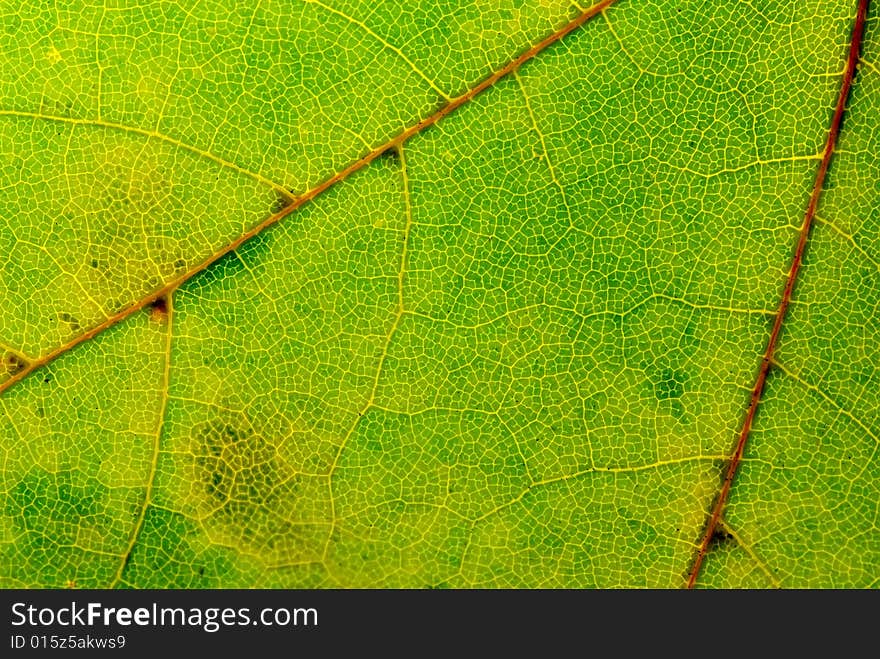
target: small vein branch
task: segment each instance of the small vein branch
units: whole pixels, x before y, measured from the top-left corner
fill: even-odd
[[[152,492],[156,477],[160,448],[160,441],[164,423],[169,396],[171,360],[172,330],[172,298],[169,294],[167,298],[161,298],[157,308],[160,315],[164,316],[165,329],[164,364],[162,378],[162,385],[159,418],[153,438],[150,467],[148,473],[143,502],[134,525],[127,547],[112,581],[108,588],[115,588],[120,584],[123,574],[132,554],[135,545],[142,531],[147,511],[152,501]]]
[[[149,295],[135,302],[69,342],[31,362],[28,366],[0,384],[0,395],[35,370],[47,364],[66,352],[156,301],[167,296],[192,277],[201,272],[264,230],[280,221],[338,183],[365,167],[388,150],[398,148],[411,137],[421,132],[465,104],[547,48],[575,30],[618,0],[602,0],[586,10],[562,28],[530,48],[462,95],[453,99],[433,114],[406,129],[396,136],[302,195],[294,199],[280,211],[270,216],[189,270],[183,273]]]
[[[859,0],[848,56],[837,101],[824,148],[791,263],[790,269],[763,357],[751,394],[749,405],[736,447],[728,465],[722,487],[709,515],[695,560],[688,576],[686,588],[690,589],[694,587],[712,538],[721,520],[724,507],[728,499],[732,484],[743,455],[756,412],[758,408],[792,294],[802,262],[812,224],[839,133],[859,57],[866,19],[869,0]]]

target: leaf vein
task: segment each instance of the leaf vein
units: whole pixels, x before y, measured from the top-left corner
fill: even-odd
[[[155,482],[160,451],[161,440],[169,397],[170,374],[172,335],[172,319],[173,313],[172,294],[166,297],[166,308],[164,314],[165,332],[166,336],[162,379],[160,408],[155,432],[153,436],[153,441],[150,465],[145,490],[144,499],[130,537],[127,548],[121,559],[119,567],[108,588],[114,588],[122,582],[122,576],[129,561],[136,543],[143,529],[146,513],[151,503],[153,486]]]
[[[453,99],[448,95],[438,86],[436,82],[427,75],[398,48],[379,35],[363,22],[336,9],[325,4],[319,0],[302,0],[308,4],[314,4],[329,12],[342,18],[361,29],[379,42],[385,48],[391,51],[401,58],[411,69],[415,73],[422,79],[447,102]]]
[[[116,130],[158,140],[212,161],[221,166],[253,179],[273,189],[287,198],[293,199],[292,195],[288,189],[260,174],[238,165],[217,155],[210,151],[189,144],[156,130],[150,130],[124,124],[97,119],[80,119],[43,113],[12,110],[0,110],[0,116],[43,120],[69,124],[75,126],[92,127]]]

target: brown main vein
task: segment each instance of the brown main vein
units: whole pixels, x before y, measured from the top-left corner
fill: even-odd
[[[302,207],[327,190],[366,166],[389,149],[397,148],[410,138],[439,121],[465,104],[547,48],[572,32],[616,2],[618,0],[601,0],[585,10],[562,28],[531,47],[468,91],[450,101],[435,113],[411,126],[312,189],[294,199],[280,211],[270,216],[186,272],[181,274],[156,291],[128,306],[87,331],[43,356],[29,362],[26,367],[0,384],[0,395],[32,372],[70,350],[156,301],[160,298],[166,297],[184,283],[242,245],[247,241]]]
[[[848,55],[834,112],[795,249],[786,281],[760,367],[755,380],[744,422],[733,454],[729,461],[722,486],[709,514],[698,550],[687,579],[686,588],[694,588],[712,538],[721,520],[724,507],[729,497],[731,487],[743,454],[773,359],[775,351],[803,258],[813,221],[837,140],[859,57],[866,19],[869,0],[859,0]]]

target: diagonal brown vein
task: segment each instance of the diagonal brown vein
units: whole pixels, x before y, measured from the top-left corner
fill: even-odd
[[[774,354],[804,255],[813,221],[837,140],[859,57],[865,25],[869,0],[859,0],[848,55],[834,112],[828,132],[823,152],[791,262],[789,272],[762,360],[751,394],[750,401],[734,452],[729,462],[721,489],[716,498],[708,517],[695,559],[688,575],[686,587],[690,589],[695,586],[712,538],[717,529],[735,477],[745,449],[773,359]]]
[[[435,113],[413,125],[312,189],[294,199],[286,206],[228,244],[186,272],[180,275],[149,295],[139,300],[68,342],[45,355],[33,360],[0,385],[0,395],[33,372],[80,344],[85,342],[159,299],[167,296],[184,283],[242,245],[255,236],[305,205],[330,188],[366,166],[386,151],[398,146],[465,104],[550,46],[557,42],[612,5],[618,0],[601,0],[585,10],[562,28],[531,47],[468,91],[452,100]]]

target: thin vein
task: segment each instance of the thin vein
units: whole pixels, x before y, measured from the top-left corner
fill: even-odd
[[[800,155],[763,159],[759,158],[753,161],[738,166],[725,168],[711,172],[703,172],[686,167],[671,167],[679,171],[703,178],[709,179],[728,174],[741,172],[753,168],[763,166],[808,161],[822,161],[824,151],[814,154]]]
[[[405,228],[402,242],[401,255],[397,278],[398,299],[394,317],[388,332],[377,364],[376,371],[369,396],[355,417],[348,431],[339,446],[327,474],[329,483],[331,515],[331,526],[323,552],[325,561],[328,554],[337,520],[335,508],[335,498],[333,494],[333,476],[338,466],[340,458],[361,420],[374,403],[384,365],[388,355],[390,346],[404,314],[404,281],[407,263],[409,236],[412,225],[412,208],[409,189],[409,183],[404,149],[402,145],[397,148],[400,165],[405,211]]]
[[[539,127],[537,117],[531,105],[531,102],[521,78],[516,70],[514,69],[513,76],[517,83],[523,97],[525,106],[535,132],[538,135],[543,153],[543,159],[547,166],[553,182],[559,191],[561,197],[565,208],[569,226],[569,228],[574,228],[570,207],[565,190],[557,175],[556,169],[550,159],[549,152],[547,148],[545,137]]]
[[[374,509],[383,507],[401,505],[406,507],[410,507],[424,509],[432,509],[438,512],[444,511],[458,518],[463,522],[470,523],[470,520],[460,512],[449,506],[446,502],[436,503],[431,501],[413,500],[402,499],[399,495],[370,504],[370,508]],[[340,521],[349,520],[356,520],[362,518],[363,514],[363,510],[353,510],[351,514],[340,517]],[[339,534],[353,538],[366,539],[350,529],[341,528]],[[426,529],[430,527],[426,523]]]
[[[701,542],[686,582],[686,588],[694,587],[712,538],[719,523],[744,451],[761,398],[792,294],[802,262],[812,224],[823,188],[826,176],[834,151],[859,57],[864,30],[869,0],[859,0],[848,55],[839,93],[823,151],[792,259],[786,283],[782,293],[778,309],[751,395],[750,401],[736,446],[730,460],[723,484],[709,514]]]
[[[859,245],[854,236],[847,233],[841,229],[833,222],[824,219],[817,214],[815,218],[816,221],[830,228],[836,233],[850,243],[860,254],[865,260],[871,263],[880,271],[880,263],[875,258]]]
[[[8,344],[4,342],[0,342],[0,351],[10,353],[15,356],[26,361],[30,361],[33,360],[24,353]]]
[[[97,120],[102,121],[102,114],[103,78],[105,67],[102,66],[100,54],[100,36],[102,31],[102,27],[107,14],[106,12],[101,12],[100,18],[94,35],[95,55],[95,63],[97,67],[96,90],[95,95],[97,107]]]
[[[621,318],[625,318],[655,300],[663,300],[684,306],[696,310],[714,311],[735,314],[765,316],[774,316],[776,312],[769,309],[754,309],[695,303],[685,299],[661,293],[656,293],[650,295],[626,309],[618,311],[609,309],[595,311],[585,314],[574,309],[544,302],[540,302],[512,309],[483,321],[471,324],[464,324],[448,319],[413,310],[407,310],[405,314],[434,322],[449,324],[460,330],[474,330],[490,326],[517,315],[539,310],[550,310],[574,315],[581,320],[587,320],[609,316]]]
[[[376,33],[364,23],[336,9],[325,4],[319,0],[302,0],[308,4],[313,4],[318,6],[329,12],[342,18],[366,32],[380,43],[387,49],[392,51],[404,61],[411,69],[415,73],[420,77],[447,102],[453,100],[443,90],[398,48]]]
[[[430,127],[468,102],[547,48],[577,29],[601,11],[614,4],[617,0],[601,0],[559,30],[528,49],[467,92],[451,101],[435,113],[404,130],[396,136],[346,167],[320,184],[295,199],[280,211],[270,216],[189,270],[179,275],[154,292],[135,302],[79,336],[34,361],[27,367],[0,385],[0,395],[35,370],[122,320],[174,290],[267,228],[276,224],[326,191],[368,165],[387,150],[399,147],[410,138]],[[40,119],[40,115],[25,113],[21,115]],[[0,115],[14,113],[7,111],[0,111]],[[116,126],[121,129],[133,130],[129,127]],[[275,189],[279,189],[278,184],[271,184]],[[142,133],[153,135],[149,130]]]
[[[634,58],[626,47],[622,39],[618,35],[612,23],[607,14],[607,12],[603,11],[602,15],[610,32],[617,42],[621,50],[634,66],[639,70],[640,74],[655,75],[651,72],[643,68]]]
[[[160,441],[164,423],[169,396],[172,332],[172,322],[173,312],[172,297],[170,293],[166,298],[166,308],[164,322],[166,326],[166,336],[160,407],[158,420],[153,439],[150,468],[147,480],[143,504],[140,510],[127,547],[114,578],[107,588],[115,588],[120,582],[133,550],[143,528],[147,510],[151,503],[152,493],[156,475],[160,449]]]
[[[89,301],[94,307],[100,311],[102,310],[102,306],[98,300],[94,298],[79,279],[74,276],[76,274],[66,269],[50,250],[43,245],[28,240],[20,239],[16,239],[18,243],[29,246],[42,252],[53,262],[60,272],[69,275],[79,289],[84,299]]]
[[[0,110],[0,116],[16,117],[52,121],[69,124],[75,126],[99,127],[138,135],[158,140],[172,145],[183,150],[188,151],[255,180],[264,185],[269,186],[288,199],[294,198],[288,189],[258,173],[247,169],[223,158],[207,150],[188,144],[156,130],[150,130],[124,124],[106,121],[99,119],[82,119],[42,113],[12,110]]]
[[[748,544],[744,542],[742,538],[732,527],[721,521],[720,526],[730,535],[731,535],[739,547],[742,548],[768,579],[774,588],[778,589],[782,588],[782,584],[775,576],[766,564]]]
[[[538,488],[579,479],[590,475],[613,474],[628,474],[695,462],[715,462],[726,460],[727,456],[717,455],[700,455],[666,460],[659,460],[655,462],[646,464],[620,467],[592,467],[570,474],[536,481],[522,490],[519,495],[474,519],[473,523],[480,522],[493,515],[520,502],[526,495]]]
[[[827,394],[818,387],[806,381],[796,373],[782,364],[774,358],[772,363],[775,368],[805,388],[817,394],[837,411],[859,427],[872,439],[878,444],[880,444],[880,436],[870,428],[862,421]]]

